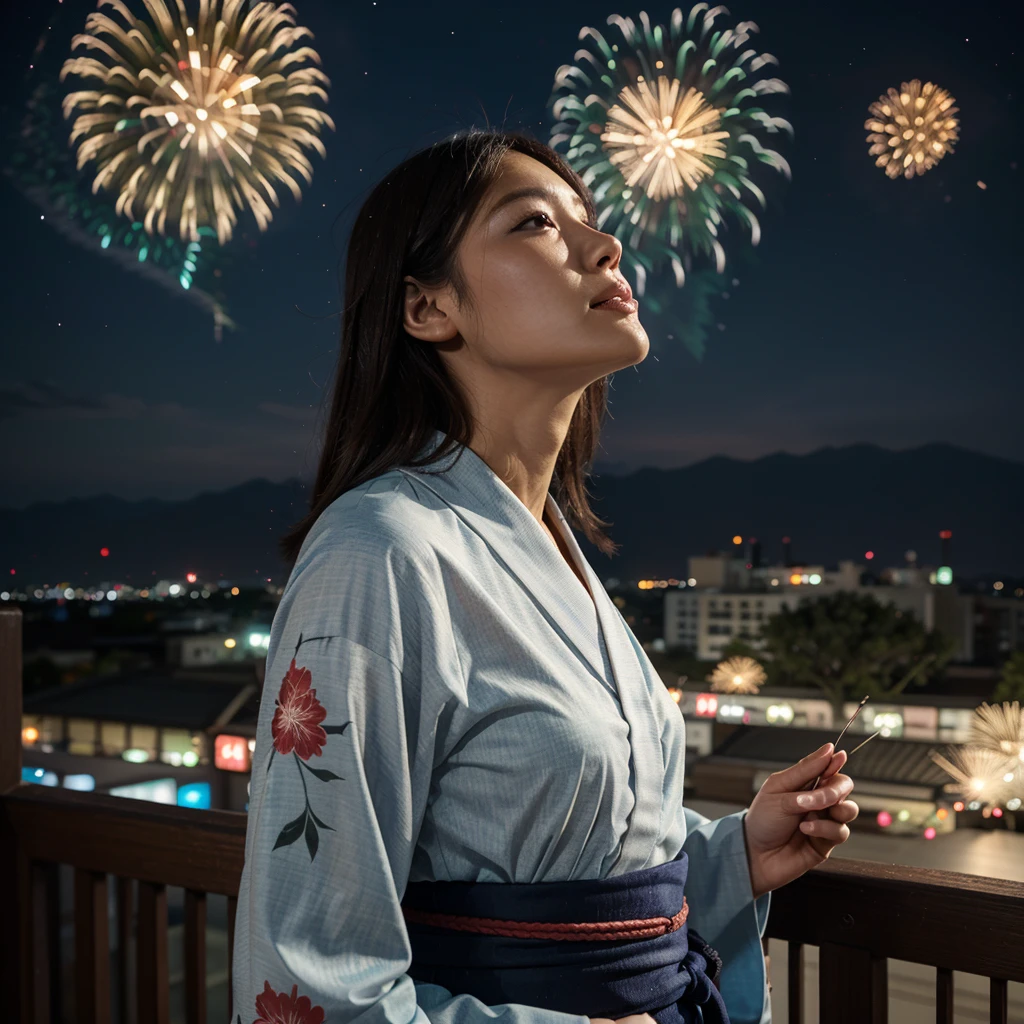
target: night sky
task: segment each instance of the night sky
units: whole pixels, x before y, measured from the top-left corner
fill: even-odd
[[[736,0],[727,23],[750,18],[761,27],[753,45],[776,55],[793,94],[771,109],[793,122],[796,140],[783,149],[793,168],[793,182],[773,190],[760,246],[735,269],[739,284],[714,306],[718,322],[703,362],[659,339],[644,364],[616,374],[599,464],[615,473],[646,465],[680,467],[719,453],[742,458],[864,442],[900,449],[938,440],[1024,462],[1021,398],[1024,363],[1020,318],[1022,198],[1019,21],[1016,4],[858,3],[815,4]],[[0,506],[109,493],[127,498],[183,498],[257,477],[277,480],[314,473],[322,400],[331,379],[337,344],[338,277],[348,224],[373,183],[404,157],[458,128],[498,124],[549,137],[548,101],[555,69],[573,60],[580,26],[604,27],[608,13],[636,16],[641,8],[589,1],[405,4],[378,0],[295,0],[300,22],[310,27],[332,85],[329,111],[338,126],[299,205],[287,198],[265,235],[249,229],[232,243],[225,283],[228,310],[239,328],[214,341],[211,314],[186,296],[123,269],[106,255],[68,242],[3,176],[1,180],[3,348],[0,382]],[[936,82],[954,95],[960,122],[957,150],[919,179],[890,181],[866,153],[866,107],[888,88],[915,77]],[[61,63],[91,6],[88,0],[19,0],[5,6],[0,119],[8,155],[31,88]],[[668,22],[672,5],[647,4],[652,21]],[[53,25],[40,58],[31,56],[47,25]]]

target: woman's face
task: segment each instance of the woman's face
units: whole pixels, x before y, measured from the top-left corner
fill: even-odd
[[[524,382],[571,390],[583,388],[603,376],[642,361],[649,351],[649,339],[636,313],[612,306],[593,309],[593,304],[618,286],[628,287],[620,271],[621,244],[615,237],[588,226],[585,207],[573,188],[555,172],[527,155],[512,151],[503,156],[497,179],[483,198],[463,238],[457,258],[470,299],[461,308],[450,288],[435,296],[437,311],[448,317],[448,339],[436,335],[429,340],[453,340],[456,344],[443,346],[445,357],[460,376],[480,385],[483,377],[512,376]]]

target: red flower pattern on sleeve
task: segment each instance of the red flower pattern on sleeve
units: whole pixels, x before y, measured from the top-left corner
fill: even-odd
[[[277,709],[272,720],[272,731],[274,746],[278,753],[286,755],[294,750],[302,760],[308,760],[312,755],[320,756],[328,736],[320,724],[326,718],[326,710],[317,699],[315,690],[310,687],[312,676],[309,668],[298,668],[294,657],[284,678],[276,703]]]
[[[321,756],[331,734],[343,734],[350,722],[339,725],[322,725],[328,712],[317,698],[317,691],[312,686],[313,679],[310,668],[297,666],[298,652],[303,643],[332,640],[328,635],[303,639],[300,633],[295,653],[280,686],[271,727],[273,745],[267,765],[268,773],[276,754],[291,755],[296,764],[303,789],[305,804],[303,812],[282,827],[273,849],[294,844],[300,837],[304,837],[311,860],[315,859],[319,844],[318,828],[334,831],[333,827],[322,821],[311,808],[305,774],[310,774],[320,782],[345,781],[342,777],[327,769],[311,767],[307,762],[313,756]]]
[[[325,1020],[325,1011],[319,1006],[314,1006],[308,996],[297,997],[297,985],[293,985],[290,995],[285,992],[276,993],[267,980],[263,991],[255,1000],[257,1015],[252,1024],[322,1024]]]

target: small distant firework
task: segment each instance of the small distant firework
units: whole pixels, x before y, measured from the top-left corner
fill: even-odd
[[[929,81],[923,85],[919,79],[901,83],[900,91],[891,88],[869,107],[870,117],[863,125],[868,130],[869,154],[876,157],[876,166],[884,168],[886,175],[893,179],[901,175],[908,179],[922,174],[936,165],[958,140],[958,120],[953,116],[958,110],[948,92]]]
[[[616,30],[607,38],[594,28],[584,27],[578,37],[587,45],[576,52],[575,63],[558,68],[550,103],[556,120],[549,143],[555,148],[564,147],[566,158],[593,191],[599,214],[598,225],[624,242],[623,264],[635,275],[638,295],[643,295],[647,274],[670,267],[680,288],[695,257],[709,260],[721,274],[727,262],[722,239],[727,214],[748,226],[752,245],[760,239],[760,224],[749,203],[763,207],[766,199],[756,180],[762,164],[789,177],[789,165],[779,153],[764,144],[768,136],[793,129],[787,121],[769,115],[759,104],[762,97],[789,90],[779,78],[760,77],[763,67],[778,63],[774,55],[760,54],[750,44],[758,26],[749,21],[714,31],[714,22],[727,8],[699,3],[685,17],[680,9],[673,10],[669,26],[653,25],[644,11],[638,21],[612,14],[606,22]]]
[[[183,0],[143,0],[151,20],[136,18],[122,0],[99,0],[99,8],[111,7],[121,21],[98,10],[86,17],[85,32],[72,38],[72,51],[81,46],[97,55],[69,57],[59,77],[74,75],[93,86],[65,96],[64,117],[76,116],[69,141],[77,147],[78,169],[93,161],[98,169],[91,190],[109,189],[117,193],[116,213],[143,224],[145,232],[175,235],[188,242],[199,242],[201,228],[211,227],[222,245],[232,236],[239,210],[250,210],[261,230],[265,230],[279,201],[276,186],[283,185],[299,200],[301,179],[312,181],[312,166],[304,150],[326,154],[318,133],[334,124],[313,101],[327,101],[328,78],[317,68],[302,65],[321,62],[313,48],[296,44],[313,33],[295,24],[293,6],[262,1],[250,7],[244,0],[202,0],[195,24],[189,21]]]
[[[709,677],[712,691],[733,694],[756,694],[767,679],[763,668],[755,659],[744,656],[730,658],[720,663]]]
[[[961,747],[951,747],[947,749],[947,756],[933,751],[930,758],[951,776],[960,785],[965,796],[989,804],[998,805],[1014,795],[1013,787],[1016,780],[1013,761],[1005,755],[982,747],[968,745]]]
[[[1024,709],[1018,701],[992,705],[984,703],[978,707],[972,720],[971,739],[975,745],[1018,761],[1024,763]]]

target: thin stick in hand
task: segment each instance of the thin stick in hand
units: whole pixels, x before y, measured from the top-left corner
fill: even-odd
[[[847,754],[849,758],[872,739],[881,734],[882,730],[878,730],[864,740],[856,747]]]
[[[854,713],[848,721],[839,735],[834,745],[834,750],[837,747],[843,736],[860,712],[863,707],[870,698],[867,694],[858,705]],[[810,787],[811,791],[815,790],[821,780],[821,774]]]

